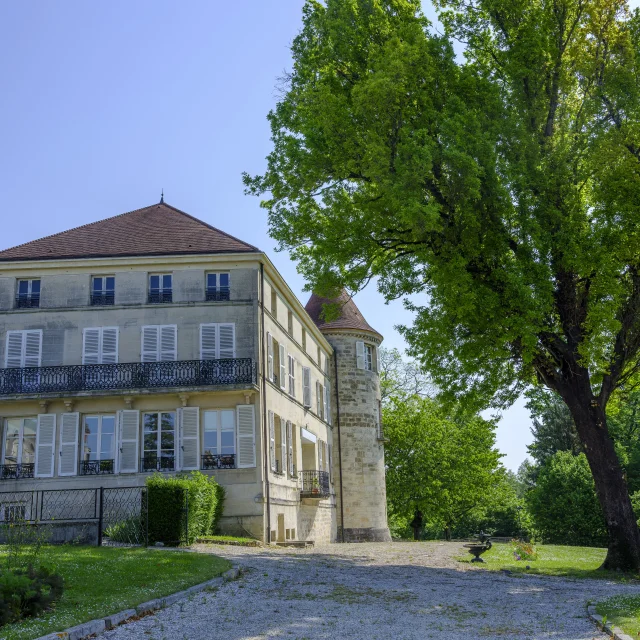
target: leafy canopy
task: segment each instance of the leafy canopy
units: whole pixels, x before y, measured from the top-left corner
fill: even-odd
[[[618,0],[439,0],[447,37],[433,35],[417,0],[307,0],[302,29],[292,46],[293,66],[276,109],[269,114],[273,143],[265,175],[245,178],[248,192],[264,196],[272,235],[296,260],[311,289],[329,294],[343,286],[358,291],[374,276],[387,299],[420,292],[425,303],[414,305],[415,324],[403,331],[414,352],[443,393],[473,397],[481,404],[510,402],[525,384],[538,380],[558,391],[578,364],[588,375],[603,407],[612,391],[637,367],[640,344],[640,101],[640,18]],[[449,39],[452,35],[466,42],[466,61],[457,61]]]

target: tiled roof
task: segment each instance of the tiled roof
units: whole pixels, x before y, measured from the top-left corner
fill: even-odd
[[[370,326],[365,319],[350,296],[343,290],[341,294],[336,298],[332,299],[321,297],[313,293],[306,305],[305,309],[311,318],[321,331],[328,330],[338,330],[342,329],[361,330],[371,332],[382,338],[382,335]],[[324,304],[338,303],[342,304],[340,317],[327,323],[321,316]]]
[[[74,258],[223,253],[258,252],[258,249],[165,203],[157,204],[92,223],[0,251],[0,261]]]

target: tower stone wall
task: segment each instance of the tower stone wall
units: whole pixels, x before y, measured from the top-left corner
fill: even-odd
[[[334,450],[333,460],[337,499],[338,540],[348,542],[391,541],[387,523],[384,448],[383,442],[379,435],[379,411],[380,389],[379,376],[374,362],[373,370],[359,369],[357,363],[356,342],[362,341],[378,348],[381,340],[377,334],[343,329],[322,331],[334,349],[333,375],[337,362],[337,394],[334,380],[331,398]],[[340,488],[340,464],[342,468],[342,485]],[[340,431],[340,446],[338,450],[338,427]]]

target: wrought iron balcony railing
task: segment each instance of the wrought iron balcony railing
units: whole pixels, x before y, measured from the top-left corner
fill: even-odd
[[[150,292],[149,294],[148,303],[153,304],[172,303],[172,291],[165,291],[163,292]]]
[[[93,365],[75,365],[0,369],[0,395],[52,393],[63,393],[102,390],[121,390],[172,387],[242,385],[256,383],[256,363],[250,358],[236,358],[234,359],[171,361],[139,363],[128,363]]]
[[[301,497],[322,498],[330,496],[330,488],[329,473],[325,471],[311,470],[303,470],[298,473],[302,480],[301,493]]]
[[[230,300],[230,288],[223,288],[217,289],[211,288],[207,288],[206,293],[206,301],[226,301]]]
[[[27,478],[34,478],[35,463],[23,463],[21,464],[8,464],[0,465],[0,480],[7,480]]]
[[[39,306],[40,294],[18,294],[16,297],[16,308],[38,308]]]
[[[232,469],[236,468],[236,458],[235,454],[205,454],[201,456],[201,470]]]
[[[114,474],[114,459],[106,459],[104,460],[81,460],[80,462],[79,475],[91,475]]]
[[[107,292],[95,292],[91,293],[91,306],[109,306],[114,305],[115,301],[115,294],[112,290]]]
[[[156,454],[146,454],[140,461],[140,472],[153,472],[157,471],[162,472],[170,472],[175,470],[175,455],[165,455],[159,456]]]

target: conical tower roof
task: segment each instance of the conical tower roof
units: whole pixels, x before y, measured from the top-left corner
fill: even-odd
[[[306,305],[305,309],[318,328],[322,331],[345,330],[356,330],[369,332],[374,334],[380,339],[384,338],[381,334],[369,325],[351,297],[344,289],[341,294],[335,298],[325,298],[313,293]],[[321,317],[324,304],[340,303],[341,307],[341,311],[340,315],[337,319],[327,322]]]

